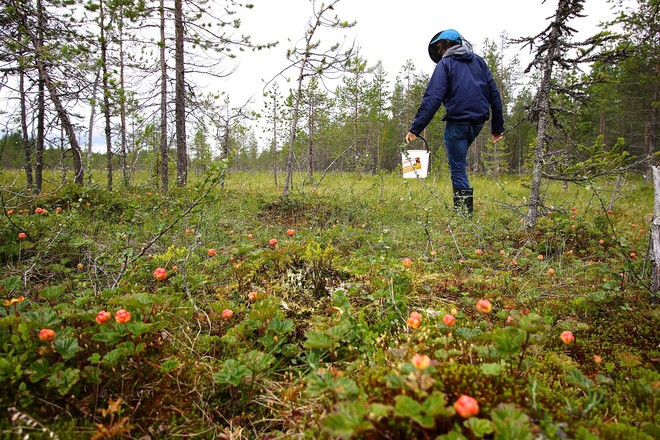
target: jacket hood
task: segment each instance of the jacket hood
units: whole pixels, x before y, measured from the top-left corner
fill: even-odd
[[[428,53],[434,63],[438,63],[443,58],[447,56],[453,56],[460,59],[463,55],[471,54],[473,52],[472,45],[456,31],[452,29],[448,29],[437,33],[432,38],[428,46]],[[450,47],[441,57],[437,48],[436,45],[441,40],[450,40],[459,44]]]
[[[467,40],[463,39],[460,45],[453,46],[446,50],[442,57],[443,58],[451,56],[460,59],[472,59],[473,50],[472,45]]]

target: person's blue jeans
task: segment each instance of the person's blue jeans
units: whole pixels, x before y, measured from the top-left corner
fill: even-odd
[[[468,148],[483,128],[484,123],[463,122],[447,121],[444,134],[444,142],[448,158],[450,170],[450,176],[454,193],[455,192],[462,189],[467,189],[471,188],[466,172]]]

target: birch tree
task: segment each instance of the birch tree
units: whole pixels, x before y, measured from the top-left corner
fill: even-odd
[[[311,0],[313,14],[307,25],[301,44],[288,51],[287,56],[291,64],[284,69],[298,68],[298,75],[296,81],[297,85],[294,94],[292,118],[290,130],[288,151],[286,165],[286,175],[283,195],[287,197],[292,183],[294,145],[300,117],[300,107],[303,91],[303,84],[306,78],[313,76],[319,77],[344,70],[347,62],[353,56],[354,46],[344,49],[340,43],[336,43],[327,48],[322,48],[322,40],[316,34],[324,28],[345,30],[356,24],[341,20],[336,15],[332,18],[327,18],[327,14],[334,10],[334,6],[341,0],[336,0],[328,4],[317,5],[315,0]]]

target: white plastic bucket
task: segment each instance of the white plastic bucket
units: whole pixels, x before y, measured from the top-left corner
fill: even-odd
[[[426,147],[426,150],[406,150],[402,151],[402,166],[403,178],[426,178],[428,173],[429,163],[429,157],[430,155],[427,142],[423,137],[418,136],[418,138],[422,139]]]

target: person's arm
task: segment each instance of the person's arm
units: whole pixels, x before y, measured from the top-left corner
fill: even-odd
[[[442,103],[447,89],[447,74],[445,68],[445,63],[439,62],[436,66],[427,86],[424,96],[408,134],[406,137],[407,142],[416,138],[426,127],[430,122]],[[410,137],[411,134],[415,136],[414,138]]]

